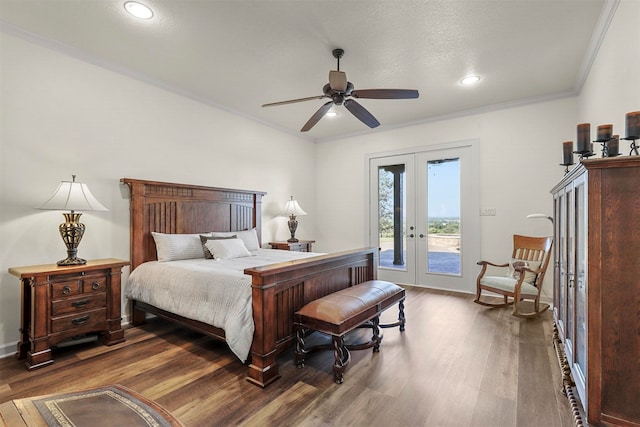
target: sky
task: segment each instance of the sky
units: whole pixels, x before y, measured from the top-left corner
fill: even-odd
[[[433,163],[429,162],[428,169],[428,214],[430,218],[437,217],[460,217],[460,162],[457,158],[456,161],[448,161],[441,163]]]

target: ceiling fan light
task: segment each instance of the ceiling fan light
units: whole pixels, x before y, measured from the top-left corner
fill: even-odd
[[[334,117],[338,116],[338,113],[337,112],[332,110],[332,111],[327,112],[326,116],[329,117],[333,118]]]
[[[124,7],[127,12],[133,16],[142,19],[149,19],[153,17],[153,11],[147,6],[143,4],[133,1],[129,1],[124,3]]]
[[[476,75],[471,75],[464,77],[460,82],[461,85],[466,86],[470,86],[475,84],[479,82],[480,81],[480,77]]]

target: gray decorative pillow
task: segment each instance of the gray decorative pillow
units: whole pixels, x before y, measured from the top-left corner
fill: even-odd
[[[208,259],[214,259],[214,256],[206,246],[207,241],[210,240],[221,240],[237,238],[237,235],[226,236],[222,237],[220,236],[200,235],[200,239],[205,258]]]

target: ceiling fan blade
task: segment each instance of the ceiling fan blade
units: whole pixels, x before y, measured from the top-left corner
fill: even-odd
[[[284,105],[294,103],[302,102],[306,101],[311,100],[321,99],[326,97],[326,95],[319,95],[317,96],[309,97],[284,101],[277,102],[265,104],[262,105],[262,107],[268,107],[273,106]]]
[[[335,71],[330,71],[329,76],[329,84],[332,89],[339,92],[345,92],[347,87],[347,80],[346,73],[341,71],[337,71],[333,70]]]
[[[418,98],[419,94],[417,90],[399,89],[366,89],[364,90],[356,90],[352,91],[351,95],[357,98],[380,99],[407,99]]]
[[[301,132],[305,132],[311,129],[328,111],[333,105],[333,101],[329,101],[320,107],[312,117],[306,123],[301,130]]]
[[[361,105],[352,99],[347,99],[343,104],[353,115],[365,124],[371,128],[374,128],[380,125],[376,118],[367,110]]]

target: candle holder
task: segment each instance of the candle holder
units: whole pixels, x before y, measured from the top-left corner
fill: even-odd
[[[564,166],[565,168],[565,172],[564,170],[565,175],[569,173],[569,166],[573,165],[575,163],[561,163],[560,166]]]
[[[626,131],[626,137],[622,139],[631,141],[630,151],[629,155],[639,155],[639,148],[636,144],[636,140],[640,139],[640,111],[636,111],[627,113],[625,117]]]
[[[592,142],[601,144],[601,156],[602,158],[606,157],[610,157],[609,149],[608,144],[613,138],[609,138],[605,139],[597,139]]]
[[[630,151],[629,155],[640,155],[639,150],[640,147],[636,144],[636,140],[640,139],[640,137],[632,136],[630,137],[622,138],[620,139],[632,141],[631,142],[630,147]]]
[[[595,154],[596,153],[591,150],[588,151],[575,151],[572,153],[580,155],[579,156],[579,160],[581,161],[585,159],[595,155]]]

